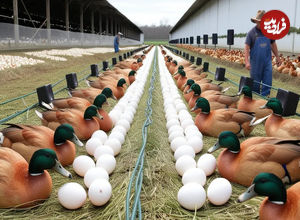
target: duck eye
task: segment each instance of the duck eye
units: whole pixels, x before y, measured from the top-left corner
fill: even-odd
[[[263,183],[267,182],[267,180],[265,179],[261,179],[262,184]]]

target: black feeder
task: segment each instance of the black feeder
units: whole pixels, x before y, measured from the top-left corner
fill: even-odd
[[[198,65],[198,66],[202,64],[202,58],[201,57],[197,57],[196,61],[196,65]]]
[[[74,88],[78,87],[78,82],[76,73],[71,73],[66,75],[67,87],[69,89],[76,89]]]
[[[209,70],[209,63],[208,62],[204,62],[203,65],[203,71],[206,72]]]
[[[91,76],[93,76],[98,77],[99,75],[98,65],[97,64],[93,64],[90,66],[91,70]]]
[[[132,50],[130,53],[131,57],[134,53]]]
[[[108,67],[108,61],[103,61],[103,66],[102,70],[105,71],[106,71],[106,70]]]
[[[121,60],[122,62],[123,58],[120,54],[119,59],[120,62]]]
[[[44,102],[48,104],[52,102],[54,98],[53,90],[52,89],[52,85],[50,84],[46,85],[45,85],[36,89],[38,97],[39,104],[42,108],[43,105],[40,103]]]
[[[112,58],[112,65],[116,65],[117,63],[117,58]]]
[[[179,55],[181,56],[182,55],[182,51],[179,51]]]
[[[252,91],[253,85],[253,79],[249,77],[241,76],[239,84],[239,91],[241,91],[244,86],[247,86],[251,88]]]
[[[282,116],[288,116],[295,115],[297,107],[299,100],[299,95],[290,91],[289,91],[279,88],[276,97],[279,101],[280,100],[283,109]]]
[[[126,53],[123,54],[123,55],[124,60],[125,59],[127,58]]]
[[[186,55],[186,53],[184,51],[182,55],[184,58]]]
[[[225,73],[226,69],[221,67],[217,67],[216,70],[215,76],[215,80],[220,81],[225,81]]]
[[[127,52],[127,57],[130,57],[130,52]]]
[[[185,59],[186,58],[188,61],[189,59],[189,53],[186,53]]]
[[[190,57],[190,62],[194,63],[195,61],[195,57],[193,56]]]

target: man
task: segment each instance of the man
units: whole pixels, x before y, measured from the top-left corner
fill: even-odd
[[[119,42],[120,38],[123,34],[121,32],[117,32],[119,33],[115,36],[114,41],[114,45],[115,53],[119,52]]]
[[[245,65],[248,70],[250,70],[250,76],[254,79],[253,90],[254,91],[264,96],[269,96],[272,83],[272,57],[271,50],[276,58],[277,67],[281,64],[280,59],[278,55],[278,51],[277,46],[275,40],[271,40],[264,36],[261,31],[260,24],[261,19],[265,12],[264,10],[259,10],[255,18],[251,18],[251,21],[257,25],[251,29],[248,33],[246,39],[244,52],[245,54]],[[262,85],[262,88],[260,92],[260,82],[267,85]],[[250,55],[250,62],[249,59],[249,53]]]

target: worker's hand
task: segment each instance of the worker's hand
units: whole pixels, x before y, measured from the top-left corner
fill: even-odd
[[[278,57],[280,56],[276,57],[276,62],[278,68],[281,64],[282,63],[280,57]]]
[[[251,68],[251,66],[249,62],[246,62],[245,65],[246,69],[250,70]]]

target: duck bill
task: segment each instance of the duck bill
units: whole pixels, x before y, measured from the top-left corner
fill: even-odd
[[[173,76],[175,76],[179,74],[177,71]]]
[[[256,196],[257,196],[257,194],[254,190],[255,186],[255,184],[252,184],[245,192],[238,197],[238,202],[240,202],[240,203],[248,200]]]
[[[115,100],[117,100],[117,99],[113,93],[111,97],[111,98]]]
[[[64,176],[65,176],[71,179],[72,178],[72,174],[64,168],[58,160],[56,160],[56,163],[54,167],[55,171],[56,171]]]
[[[97,113],[96,115],[99,119],[103,120],[103,116],[101,114]]]
[[[238,96],[242,95],[242,91],[243,90],[239,91],[236,95]]]
[[[198,109],[197,105],[196,105],[190,110],[193,112]]]
[[[192,89],[190,89],[186,91],[186,94],[190,93],[191,91],[192,93]]]
[[[187,87],[187,83],[185,83],[183,87],[184,88],[186,88]]]
[[[208,153],[212,153],[217,150],[221,147],[218,141],[215,145],[208,149]]]
[[[79,138],[75,135],[77,134],[73,133],[73,137],[71,141],[75,144],[81,147],[85,145],[79,140]]]
[[[268,107],[265,105],[258,107],[261,109],[266,109]]]

